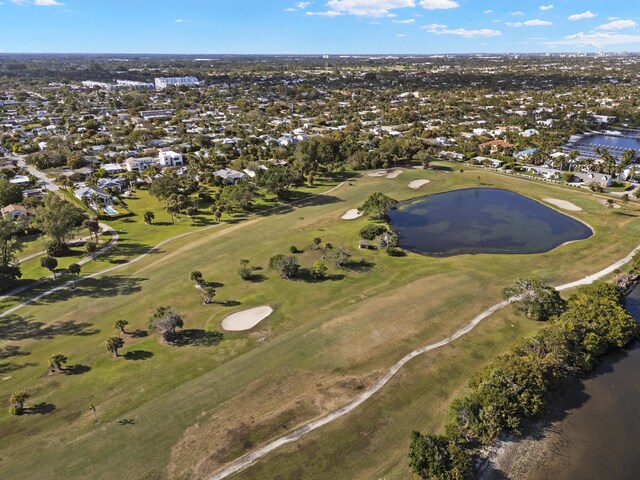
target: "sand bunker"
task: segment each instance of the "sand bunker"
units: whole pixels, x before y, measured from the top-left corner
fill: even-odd
[[[351,220],[356,219],[362,216],[364,214],[357,209],[352,209],[348,211],[341,217],[344,220]]]
[[[387,175],[386,178],[389,179],[393,179],[399,176],[403,171],[401,170],[395,170]]]
[[[552,198],[543,198],[543,201],[558,207],[561,209],[569,211],[582,211],[582,209],[576,205],[568,201]]]
[[[416,189],[417,189],[424,185],[428,184],[431,180],[423,179],[417,179],[419,180],[414,180],[412,181],[408,184],[409,188]]]
[[[370,177],[382,177],[386,175],[387,175],[388,172],[385,170],[381,171],[372,172],[367,174]]]
[[[262,306],[232,314],[224,318],[222,322],[222,329],[229,331],[243,331],[251,329],[272,313],[274,309],[269,306]]]

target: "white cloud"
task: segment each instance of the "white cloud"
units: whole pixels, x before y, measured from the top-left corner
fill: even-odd
[[[420,5],[424,8],[428,10],[449,9],[456,8],[460,6],[456,1],[450,0],[421,0]]]
[[[512,16],[524,16],[525,14],[524,12],[520,11],[516,11],[511,13]]]
[[[620,19],[601,25],[596,28],[598,30],[609,30],[607,31],[617,30],[634,27],[638,25],[635,21],[627,19],[626,20]]]
[[[432,24],[421,27],[421,28],[426,30],[430,33],[438,35],[454,35],[461,36],[465,38],[492,37],[500,36],[501,32],[497,30],[487,29],[471,29],[471,30],[462,28],[454,29],[449,29],[446,25],[438,24]]]
[[[305,12],[305,15],[310,16],[321,16],[334,17],[341,16],[344,14],[338,11],[328,10],[329,11],[313,12],[309,11]]]
[[[399,38],[404,38],[408,36],[405,34],[397,34],[396,36]]]
[[[296,2],[293,7],[286,8],[285,11],[292,12],[300,10],[304,10],[310,6],[313,2],[305,1],[301,2]]]
[[[529,20],[522,22],[507,22],[507,25],[511,27],[534,26],[547,26],[552,25],[552,22],[543,20],[535,19],[533,20]]]
[[[546,11],[550,10],[554,8],[554,5],[552,4],[548,5],[542,5],[538,8],[542,11]]]
[[[566,36],[561,40],[547,42],[547,44],[551,46],[564,45],[601,48],[605,46],[624,44],[640,44],[640,35],[629,35],[604,32],[598,32],[585,34],[583,31],[577,34]]]
[[[486,10],[482,13],[486,14],[490,14],[494,12],[493,11],[489,9],[487,10]]]
[[[586,12],[579,14],[573,14],[568,17],[569,22],[570,21],[575,21],[592,18],[596,17],[597,15],[590,11],[586,11]]]
[[[399,24],[411,24],[415,23],[415,19],[407,19],[405,20],[393,20],[392,23]]]
[[[33,5],[40,6],[64,6],[64,3],[59,2],[56,0],[35,0]]]
[[[382,17],[391,15],[390,10],[402,8],[416,7],[415,0],[330,0],[326,3],[330,10],[347,14],[359,16]]]
[[[176,23],[190,23],[193,21],[189,19],[177,19],[173,21]]]

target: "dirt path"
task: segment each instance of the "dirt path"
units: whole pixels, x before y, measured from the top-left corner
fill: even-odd
[[[384,387],[402,367],[412,359],[418,356],[446,345],[470,332],[483,320],[492,314],[510,304],[514,300],[512,299],[497,304],[485,310],[452,335],[436,343],[425,346],[408,354],[391,367],[383,377],[366,391],[350,403],[336,411],[323,417],[303,425],[290,433],[271,442],[258,449],[239,458],[212,476],[207,480],[220,480],[248,468],[258,460],[279,447],[285,444],[297,441],[308,433],[332,422],[354,410]],[[634,254],[640,250],[640,244],[630,254],[606,268],[585,278],[556,287],[557,290],[564,290],[590,284],[597,280],[606,276],[630,261]]]

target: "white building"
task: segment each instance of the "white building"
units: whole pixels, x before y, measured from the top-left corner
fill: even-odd
[[[137,89],[150,89],[154,88],[154,84],[152,83],[143,82],[128,80],[117,80],[117,85],[121,87],[127,87]]]
[[[147,168],[155,164],[156,160],[150,157],[137,158],[133,158],[129,157],[124,161],[127,171],[136,171],[141,172]]]
[[[187,76],[189,77],[159,77],[154,79],[155,87],[158,91],[166,88],[170,86],[197,86],[200,84],[199,80],[195,77]]]
[[[184,165],[184,160],[182,154],[177,153],[169,150],[170,151],[163,151],[159,153],[158,163],[161,167],[165,167],[180,166]]]

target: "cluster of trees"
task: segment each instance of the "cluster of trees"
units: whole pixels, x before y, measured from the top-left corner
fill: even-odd
[[[596,366],[599,358],[611,349],[624,347],[637,337],[638,327],[634,319],[625,309],[625,296],[613,285],[601,283],[578,288],[563,306],[559,303],[545,314],[550,315],[548,325],[534,336],[521,341],[508,353],[493,360],[470,380],[470,394],[454,401],[451,405],[446,435],[433,435],[414,432],[409,455],[411,468],[421,478],[461,479],[469,476],[477,446],[490,444],[502,431],[520,435],[523,419],[540,414],[548,403],[553,392],[564,384],[569,378],[589,372]],[[542,291],[539,301],[547,304],[548,292],[534,282],[529,282],[522,288],[523,282],[519,282],[518,292]],[[532,299],[522,295],[523,308],[527,311]],[[541,318],[537,313],[546,309],[542,308],[533,308],[535,318]]]
[[[19,237],[23,230],[24,226],[18,222],[7,219],[0,218],[0,291],[7,290],[14,286],[17,281],[22,275],[20,268],[17,262],[16,256],[22,247]]]
[[[339,268],[343,268],[348,265],[351,256],[344,247],[340,246],[335,247],[330,243],[326,243],[321,246],[322,240],[319,238],[313,238],[312,250],[320,250],[322,253],[322,258],[315,261],[311,267],[307,270],[310,276],[317,280],[325,278],[328,268],[325,261],[330,263]],[[282,279],[293,279],[299,276],[303,270],[295,256],[296,253],[301,253],[296,246],[290,247],[291,255],[278,254],[271,257],[268,264],[269,268],[278,272]]]
[[[359,210],[369,217],[370,219],[377,220],[385,219],[388,212],[397,206],[398,201],[379,192],[376,192],[370,196],[360,208]]]

